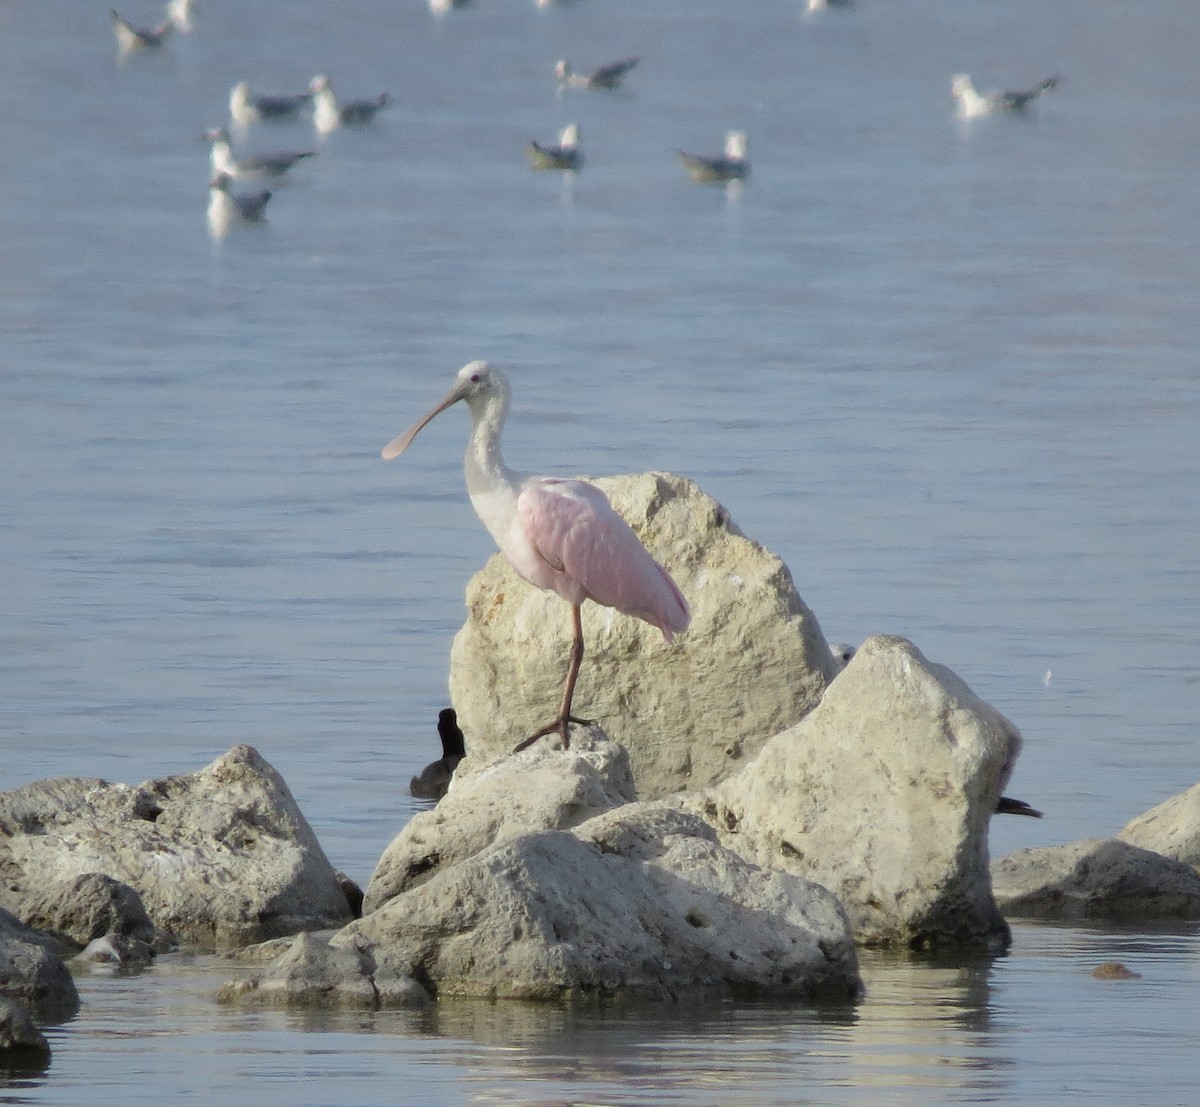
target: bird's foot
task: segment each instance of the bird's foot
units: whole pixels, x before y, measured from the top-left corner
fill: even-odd
[[[555,733],[561,736],[565,749],[569,749],[570,742],[569,733],[569,724],[574,723],[578,725],[591,725],[592,721],[584,719],[571,715],[567,715],[556,719],[533,733],[532,735],[516,745],[513,749],[513,753],[518,753],[529,747],[540,738]]]

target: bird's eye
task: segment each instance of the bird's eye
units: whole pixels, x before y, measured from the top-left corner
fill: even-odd
[[[481,379],[481,374],[477,372],[470,375],[470,380],[473,382],[479,382]]]

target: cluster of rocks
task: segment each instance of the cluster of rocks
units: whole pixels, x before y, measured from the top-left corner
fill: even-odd
[[[1116,839],[1023,852],[989,865],[988,829],[1022,746],[1015,726],[901,637],[871,637],[846,661],[831,649],[780,560],[741,534],[721,506],[681,478],[651,474],[601,483],[693,602],[694,624],[673,650],[639,622],[593,607],[584,620],[589,649],[575,703],[600,721],[573,729],[569,750],[548,739],[515,756],[508,750],[557,701],[568,636],[563,604],[519,582],[498,556],[470,583],[468,621],[454,642],[451,685],[468,748],[439,804],[414,816],[387,848],[363,894],[333,869],[280,776],[251,748],[239,746],[198,772],[131,786],[76,779],[42,782],[0,796],[0,994],[24,1004],[41,1023],[71,1016],[79,1000],[64,960],[82,954],[136,967],[173,944],[240,951],[219,998],[230,1003],[370,1007],[420,1006],[448,996],[559,1000],[757,995],[847,1004],[862,994],[856,947],[1005,946],[1008,913],[1062,917],[1200,915],[1200,786],[1131,823]],[[0,1049],[29,1050],[29,1034],[0,1008]]]

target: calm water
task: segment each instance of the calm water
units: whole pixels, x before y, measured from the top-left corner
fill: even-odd
[[[453,370],[477,355],[509,365],[518,391],[508,444],[513,464],[564,474],[670,469],[693,477],[786,562],[831,640],[900,632],[1015,720],[1028,742],[1011,789],[1049,814],[994,827],[993,852],[1112,833],[1137,813],[1200,779],[1200,553],[1200,203],[1200,7],[1186,0],[1130,5],[1108,0],[863,0],[853,11],[803,15],[800,2],[482,0],[439,19],[421,2],[203,0],[197,31],[156,56],[117,60],[104,3],[5,0],[0,6],[4,202],[0,206],[0,734],[4,787],[71,773],[131,781],[197,768],[238,741],[252,742],[285,776],[335,864],[365,882],[385,844],[414,811],[407,779],[430,759],[466,582],[492,548],[466,502],[459,465],[467,418],[450,416],[399,463],[383,464],[377,450],[443,393]],[[740,1007],[586,1017],[501,1006],[326,1022],[218,1011],[210,999],[227,966],[174,960],[135,980],[86,979],[81,1017],[55,1033],[51,1074],[12,1095],[37,1102],[80,1100],[97,1087],[126,1102],[174,1090],[303,1102],[745,1103],[1036,1099],[1053,1093],[1180,1103],[1196,1075],[1196,934],[1133,935],[1019,926],[1011,956],[982,967],[868,962],[869,1000],[851,1014]],[[270,223],[213,243],[205,225],[208,165],[200,130],[221,123],[236,79],[268,92],[297,89],[322,70],[346,97],[390,91],[396,103],[373,129],[332,135],[271,201]],[[1017,86],[1057,72],[1063,81],[1027,119],[953,120],[947,86],[960,69],[986,87]],[[749,131],[754,176],[740,192],[688,186],[671,150],[716,151],[731,126]],[[550,70],[560,56],[582,66],[641,52],[626,93],[556,95]],[[521,147],[579,122],[588,163],[576,180],[527,170]],[[305,122],[250,130],[249,148],[308,147],[315,137]],[[1144,972],[1139,982],[1100,986],[1087,973],[1113,956]],[[129,0],[127,15],[149,24],[162,7]]]

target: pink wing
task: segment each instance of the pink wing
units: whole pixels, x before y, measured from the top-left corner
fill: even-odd
[[[584,597],[640,619],[660,629],[668,641],[688,626],[690,616],[686,600],[666,570],[652,558],[628,524],[614,511],[602,490],[584,481],[539,478],[527,482],[518,499],[518,513],[521,525],[540,557],[559,577],[549,585],[573,603]]]

